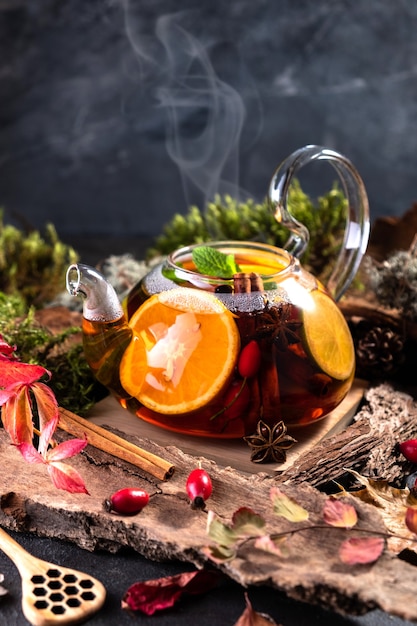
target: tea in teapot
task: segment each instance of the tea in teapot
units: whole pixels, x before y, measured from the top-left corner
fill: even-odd
[[[96,269],[82,264],[71,265],[66,276],[69,293],[83,295],[83,339],[85,356],[94,374],[116,397],[122,406],[146,421],[177,432],[208,437],[237,438],[253,433],[260,418],[271,427],[282,420],[288,425],[306,425],[323,418],[341,402],[351,388],[355,367],[354,345],[347,324],[335,301],[346,289],[353,278],[366,247],[369,230],[368,204],[363,184],[352,164],[342,155],[317,146],[307,146],[290,156],[276,171],[271,182],[269,195],[276,217],[292,232],[286,250],[259,243],[234,241],[212,242],[185,247],[174,252],[148,273],[130,293],[122,306],[113,289]],[[324,159],[333,164],[343,183],[349,204],[345,239],[327,288],[302,267],[298,258],[308,243],[308,231],[294,219],[285,205],[291,178],[298,169],[315,159]]]

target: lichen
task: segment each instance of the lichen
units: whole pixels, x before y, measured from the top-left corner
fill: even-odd
[[[406,252],[402,250],[394,253],[381,263],[376,262],[368,264],[368,270],[370,285],[379,303],[383,306],[389,309],[398,309],[401,313],[402,317],[413,322],[417,321],[417,263],[416,250],[412,248]]]

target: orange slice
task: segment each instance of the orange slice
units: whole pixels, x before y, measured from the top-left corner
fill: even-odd
[[[162,414],[182,414],[201,408],[213,399],[223,388],[229,380],[235,366],[240,346],[240,338],[232,313],[213,294],[189,288],[181,287],[152,296],[138,308],[128,323],[133,330],[133,338],[123,356],[120,366],[120,381],[125,390],[148,408]]]
[[[303,329],[302,333],[304,349],[322,371],[332,378],[339,380],[346,380],[352,373],[355,363],[355,356],[354,347],[349,328],[343,314],[332,299],[325,293],[319,290],[315,290],[309,293],[310,305],[303,309]]]

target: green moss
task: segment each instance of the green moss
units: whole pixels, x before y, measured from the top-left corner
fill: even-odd
[[[59,405],[65,407],[79,415],[84,415],[94,404],[108,395],[108,390],[95,379],[84,357],[82,344],[78,344],[63,354],[55,356],[52,355],[45,360],[48,365],[49,370],[53,372],[53,376],[50,385],[54,392],[58,401]]]
[[[289,236],[289,231],[276,221],[269,202],[255,203],[251,198],[245,202],[239,202],[229,196],[222,197],[217,196],[213,202],[207,204],[204,212],[194,206],[190,207],[186,215],[177,214],[164,226],[162,234],[155,240],[154,247],[148,250],[148,258],[168,254],[182,246],[218,239],[231,239],[245,241],[260,241],[282,248]],[[310,234],[310,242],[303,259],[304,266],[320,277],[325,276],[329,261],[338,250],[343,238],[346,223],[347,201],[337,184],[314,204],[308,195],[304,193],[298,180],[294,180],[288,194],[288,207],[295,218],[306,226]]]
[[[62,291],[65,279],[65,273],[68,265],[78,260],[78,255],[71,247],[61,242],[53,225],[47,224],[44,237],[36,230],[26,233],[11,225],[4,224],[2,211],[0,209],[0,291],[9,295],[19,294],[27,305],[33,305],[38,308],[53,300],[56,295]]]
[[[70,337],[81,332],[80,327],[71,327],[60,333],[53,335],[36,322],[34,306],[28,309],[23,297],[16,295],[10,296],[0,291],[0,333],[9,344],[16,346],[16,354],[21,361],[40,365],[51,371],[52,377],[48,384],[54,392],[60,405],[82,415],[96,402],[107,394],[103,387],[95,380],[83,356],[82,345],[78,342],[70,348],[61,349]]]
[[[24,362],[40,364],[52,373],[50,385],[57,397],[59,404],[81,415],[108,392],[95,380],[84,358],[81,344],[77,342],[69,348],[63,344],[75,333],[80,332],[80,328],[70,328],[57,335],[52,335],[35,320],[35,310],[44,306],[63,290],[66,270],[69,264],[77,261],[78,256],[73,249],[60,242],[54,227],[48,224],[44,238],[36,231],[24,233],[9,225],[4,225],[0,210],[0,332],[9,344],[16,345],[19,358]],[[284,246],[289,234],[275,219],[268,202],[256,203],[251,199],[244,203],[229,197],[217,198],[202,212],[196,207],[190,207],[186,215],[176,214],[164,228],[161,236],[156,239],[154,248],[148,251],[148,257],[169,253],[182,246],[217,239],[228,239],[262,241],[279,247]],[[289,193],[288,204],[295,218],[304,224],[310,232],[310,243],[302,263],[318,276],[323,277],[328,263],[340,244],[345,226],[346,202],[343,194],[336,185],[314,205],[295,180]]]

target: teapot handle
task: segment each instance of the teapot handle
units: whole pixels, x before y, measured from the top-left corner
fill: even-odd
[[[354,166],[346,157],[339,153],[321,146],[313,145],[308,145],[294,152],[279,165],[272,177],[269,189],[269,199],[273,205],[275,213],[275,219],[292,232],[284,248],[298,258],[305,250],[309,242],[310,237],[307,228],[293,217],[287,207],[287,198],[291,180],[298,170],[312,161],[324,160],[329,161],[336,171],[341,181],[348,204],[344,239],[340,253],[328,282],[327,287],[336,301],[339,299],[350,285],[357,271],[368,244],[370,229],[369,207],[367,195],[362,179]]]

